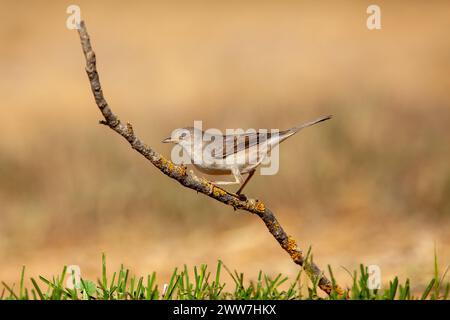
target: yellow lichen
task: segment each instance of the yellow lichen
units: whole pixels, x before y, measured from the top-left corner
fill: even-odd
[[[175,165],[172,161],[165,159],[167,158],[161,157],[160,159],[161,169],[165,169],[170,173],[172,173],[174,170],[175,169],[179,170],[180,173],[184,175],[185,174],[185,170],[183,169],[184,170],[178,169],[181,167]]]
[[[215,186],[213,186],[213,195],[216,197],[218,197],[226,195],[226,192],[223,190]]]
[[[168,161],[168,160],[163,157],[161,157],[160,160],[161,166],[164,167],[165,167]]]

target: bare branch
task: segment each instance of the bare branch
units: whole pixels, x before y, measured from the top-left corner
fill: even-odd
[[[206,179],[197,177],[192,171],[188,172],[185,166],[176,165],[171,161],[165,158],[160,154],[144,143],[136,136],[130,123],[124,125],[112,111],[105,99],[102,91],[96,66],[96,57],[91,45],[89,36],[86,29],[84,21],[82,21],[78,30],[82,47],[86,60],[86,70],[94,97],[96,103],[104,118],[100,123],[108,126],[127,140],[132,147],[134,149],[146,158],[156,167],[166,175],[176,180],[185,187],[195,190],[224,204],[231,206],[235,209],[240,209],[255,214],[261,218],[272,235],[290,256],[294,262],[302,267],[313,281],[317,281],[320,288],[329,295],[332,292],[333,286],[316,264],[308,259],[305,259],[295,240],[291,237],[287,235],[275,217],[273,213],[262,201],[255,199],[243,199],[236,195],[214,185]],[[334,290],[341,296],[344,292],[341,287],[335,285]]]

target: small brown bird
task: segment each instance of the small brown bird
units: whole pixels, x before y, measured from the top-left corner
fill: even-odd
[[[162,141],[164,143],[174,143],[180,145],[187,153],[193,165],[201,172],[212,175],[227,175],[232,174],[236,181],[217,181],[212,183],[216,185],[225,185],[240,184],[241,186],[237,192],[238,196],[256,171],[256,168],[266,159],[273,148],[302,129],[332,118],[328,115],[286,130],[273,133],[268,131],[226,135],[212,134],[193,127],[180,128],[173,131],[172,136]],[[244,181],[243,174],[249,174]]]

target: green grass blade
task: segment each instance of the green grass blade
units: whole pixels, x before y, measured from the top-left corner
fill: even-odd
[[[433,287],[435,283],[435,279],[433,278],[428,285],[423,293],[421,297],[421,300],[426,300],[429,294],[433,288]]]

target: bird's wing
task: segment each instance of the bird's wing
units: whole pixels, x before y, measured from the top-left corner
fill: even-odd
[[[249,149],[250,147],[264,143],[270,139],[274,134],[270,132],[250,132],[252,133],[235,134],[220,136],[222,140],[222,143],[219,142],[212,151],[212,157],[216,159],[223,159],[232,154],[235,154],[242,150]],[[281,135],[285,132],[280,132],[277,134]]]
[[[262,132],[254,132],[238,134],[224,135],[215,135],[213,140],[215,141],[214,147],[211,151],[212,158],[217,159],[223,159],[232,154],[235,154],[243,150],[248,149],[253,146],[261,144],[266,142],[276,135],[280,138],[276,143],[280,143],[289,137],[293,135],[302,129],[332,118],[331,114],[330,116],[321,117],[317,119],[292,128],[290,129],[273,133],[266,130]]]

